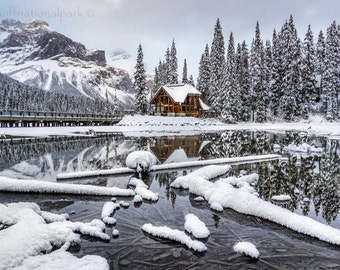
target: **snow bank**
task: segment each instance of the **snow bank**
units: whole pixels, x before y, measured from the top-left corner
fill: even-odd
[[[216,210],[216,205],[219,204],[225,208],[230,208],[242,214],[251,215],[266,219],[296,231],[319,239],[333,244],[340,245],[340,230],[318,222],[308,217],[299,215],[281,207],[258,198],[256,192],[254,195],[251,189],[247,189],[234,187],[228,183],[225,183],[224,180],[218,180],[214,183],[210,182],[199,175],[198,170],[183,177],[178,177],[171,185],[172,187],[189,189],[189,192],[205,198],[212,207]],[[204,175],[205,168],[209,172],[213,169],[209,166],[200,169],[202,173]]]
[[[158,194],[153,192],[154,191],[149,190],[147,185],[141,180],[136,178],[131,178],[129,184],[133,186],[135,186],[135,188],[134,192],[142,198],[148,200],[153,201],[157,201],[159,198]]]
[[[193,214],[187,214],[185,217],[185,222],[184,227],[185,225],[185,230],[190,233],[196,238],[207,238],[210,234],[210,233],[204,222],[201,221],[198,217]]]
[[[65,251],[69,246],[80,243],[80,235],[75,232],[99,238],[107,241],[111,238],[102,231],[102,226],[98,222],[88,223],[63,221],[64,217],[60,215],[60,221],[56,222],[48,223],[43,218],[42,212],[37,204],[33,203],[14,203],[6,205],[0,203],[0,224],[6,225],[5,229],[0,230],[0,240],[2,244],[0,246],[0,270],[12,268],[18,266],[23,263],[29,265],[36,261],[48,262],[55,259],[55,256],[65,255],[65,252],[53,254],[45,257],[35,256],[43,253],[50,252],[54,247],[58,247]],[[104,267],[104,260],[98,259],[98,257],[88,257],[77,260],[68,256],[68,259],[81,263],[85,262],[91,264],[92,261],[98,262],[101,269],[109,269]],[[61,265],[66,262],[61,260]],[[44,269],[52,269],[49,266]],[[28,269],[23,266],[23,269]],[[79,268],[82,269],[89,269],[87,268]],[[26,262],[29,257],[30,259]]]
[[[145,224],[142,226],[142,230],[149,234],[153,235],[154,236],[172,240],[179,242],[187,246],[187,247],[199,252],[203,252],[207,250],[207,247],[201,242],[196,240],[192,240],[185,232],[170,228],[165,226],[160,226],[158,227],[151,224]]]
[[[15,268],[15,270],[26,270],[30,269],[39,270],[53,269],[74,270],[74,269],[81,270],[94,270],[92,269],[101,270],[108,270],[109,266],[106,260],[100,256],[92,255],[87,255],[81,258],[77,258],[77,257],[64,250],[57,250],[48,254],[35,256],[26,258],[21,265]]]
[[[9,178],[0,176],[0,191],[15,192],[21,192],[50,193],[69,194],[84,195],[91,195],[114,196],[134,196],[135,194],[133,190],[129,189],[123,189],[115,187],[105,187],[89,185],[70,184],[41,181],[33,180],[22,180]]]
[[[236,244],[235,244],[233,248],[234,251],[238,253],[241,253],[256,259],[258,258],[260,254],[255,245],[249,242],[240,242]]]
[[[157,158],[151,152],[147,151],[134,151],[127,156],[126,161],[126,165],[128,168],[136,170],[138,172],[144,172],[149,171],[152,166],[156,164],[157,164]]]

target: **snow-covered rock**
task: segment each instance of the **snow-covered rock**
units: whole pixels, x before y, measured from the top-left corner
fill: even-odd
[[[187,246],[187,247],[199,252],[203,252],[207,250],[207,247],[201,242],[196,240],[192,240],[184,231],[180,231],[176,229],[172,229],[166,226],[153,226],[153,225],[149,223],[150,224],[145,224],[142,226],[142,230],[154,236],[172,240],[179,242]]]
[[[249,242],[238,242],[238,243],[234,245],[233,250],[238,253],[241,253],[250,257],[256,259],[258,258],[260,254],[255,245]]]
[[[97,256],[88,256],[78,259],[74,257],[66,251],[70,246],[80,242],[80,234],[84,234],[104,240],[109,240],[110,237],[102,231],[102,224],[96,220],[89,223],[65,221],[61,216],[58,220],[51,212],[49,216],[42,212],[37,204],[33,203],[13,203],[8,205],[0,204],[0,224],[6,225],[0,232],[0,239],[1,243],[7,243],[0,245],[0,270],[11,269],[20,265],[20,269],[30,269],[31,265],[36,265],[37,269],[72,269],[69,267],[63,268],[67,263],[74,263],[80,267],[76,269],[91,269],[97,263],[96,269],[108,269],[106,260]],[[39,255],[39,254],[51,252],[53,248],[59,248],[60,252],[53,252],[49,255]],[[49,223],[43,218],[48,216]],[[55,222],[49,218],[53,215]]]
[[[196,215],[192,214],[187,214],[185,217],[185,222],[184,227],[185,225],[185,230],[190,233],[196,238],[207,238],[210,234],[210,233],[204,222],[201,221]]]
[[[156,164],[157,164],[157,159],[154,154],[148,151],[134,151],[127,156],[126,161],[126,165],[128,168],[136,170],[138,172],[145,172],[149,171],[152,166]]]

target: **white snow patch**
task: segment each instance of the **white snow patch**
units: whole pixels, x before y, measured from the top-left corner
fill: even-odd
[[[9,178],[0,176],[0,191],[19,192],[23,192],[27,193],[31,192],[42,193],[74,194],[83,195],[92,195],[115,196],[134,196],[135,194],[133,190],[129,189],[123,189],[115,187],[105,187],[90,185],[71,184],[50,182],[34,180],[22,180]]]
[[[233,249],[235,252],[244,254],[252,258],[258,259],[256,258],[258,258],[260,254],[255,245],[249,242],[238,242],[238,243],[234,245]]]
[[[222,212],[223,211],[223,207],[220,203],[216,202],[214,202],[210,204],[210,208],[216,211]]]
[[[101,216],[104,223],[112,225],[116,223],[116,219],[110,216],[114,213],[115,210],[120,208],[120,204],[119,203],[115,203],[111,201],[110,202],[106,202],[103,206]]]
[[[199,202],[206,200],[201,196],[198,196],[194,198],[194,201]]]
[[[149,223],[150,224],[145,224],[142,226],[142,230],[154,236],[168,239],[176,241],[181,243],[187,246],[187,247],[199,252],[203,252],[207,250],[207,247],[201,242],[196,240],[192,240],[185,232],[174,229],[164,226],[153,226],[153,225]]]
[[[116,237],[120,235],[118,234],[120,234],[118,229],[113,229],[112,232],[112,236]]]
[[[139,195],[144,199],[153,201],[157,201],[159,198],[158,194],[153,192],[154,191],[149,190],[147,185],[141,180],[136,178],[131,178],[129,184],[135,186],[135,188],[134,192],[138,195]]]
[[[143,198],[139,195],[138,194],[134,196],[133,202],[135,203],[139,203],[143,201]]]
[[[60,217],[60,221],[47,223],[43,216],[48,217],[48,220],[51,221],[50,217],[57,221],[54,215],[43,214],[38,205],[34,203],[15,203],[6,205],[0,203],[0,224],[6,225],[5,229],[0,230],[0,241],[7,244],[0,245],[0,270],[13,268],[22,264],[26,265],[26,259],[30,258],[27,263],[30,264],[36,260],[39,262],[41,260],[49,262],[54,260],[54,255],[43,257],[36,257],[42,253],[49,252],[55,247],[65,250],[71,246],[80,242],[80,235],[75,232],[92,236],[105,240],[109,240],[109,236],[102,232],[102,228],[98,226],[98,222],[88,223],[66,221],[62,221],[63,217]],[[89,256],[85,261],[92,265],[89,261],[102,261],[95,257]],[[65,261],[61,260],[60,265],[64,265]],[[67,253],[62,253],[62,257],[67,256]],[[23,266],[21,269],[30,269]],[[109,268],[100,268],[104,270]],[[82,258],[79,262],[83,262]],[[52,269],[48,267],[44,269]],[[82,269],[89,269],[87,268],[79,268]]]
[[[280,194],[281,195],[276,195],[272,196],[271,200],[276,201],[289,201],[291,200],[291,196],[290,195]]]
[[[253,174],[246,175],[239,177],[229,177],[222,180],[221,178],[221,181],[223,181],[232,185],[236,185],[240,183],[245,182],[250,184],[255,182],[258,181],[259,177],[260,176],[256,173],[251,173]]]
[[[210,233],[204,222],[201,221],[196,215],[192,214],[187,214],[185,217],[185,222],[184,227],[185,225],[185,230],[190,233],[196,238],[207,238],[210,234]]]
[[[128,168],[136,170],[138,172],[144,172],[149,171],[152,166],[156,164],[157,164],[157,159],[154,154],[148,151],[134,151],[127,156],[126,161],[126,165]]]
[[[94,270],[92,269],[101,270],[108,270],[109,266],[106,260],[100,256],[92,255],[87,255],[81,258],[78,258],[70,253],[66,251],[61,249],[62,250],[57,250],[45,255],[38,255],[33,257],[29,257],[24,260],[21,265],[14,268],[16,270],[27,270],[31,269],[38,270],[55,269],[72,270],[76,269],[79,270]]]
[[[195,182],[193,181],[200,182],[202,181],[200,180],[209,180],[217,177],[221,175],[225,174],[231,170],[231,166],[229,165],[220,165],[222,166],[215,165],[211,165],[196,170],[192,172],[187,175],[176,178],[171,184],[171,187],[187,189],[189,188],[190,184],[189,182]],[[192,188],[194,183],[191,186]],[[192,192],[195,194],[197,193]],[[199,195],[201,194],[196,194]]]
[[[266,219],[296,231],[319,239],[333,244],[340,245],[340,230],[316,221],[308,217],[299,215],[281,207],[258,198],[257,193],[253,194],[249,189],[245,189],[234,187],[228,183],[224,183],[224,179],[218,180],[214,183],[210,182],[197,174],[199,173],[191,173],[183,177],[179,177],[170,185],[173,187],[189,189],[189,192],[198,195],[203,196],[208,202],[211,205],[218,203],[225,208],[230,208],[242,214],[251,215]],[[208,173],[213,169],[208,166],[200,169],[202,173],[207,168]]]

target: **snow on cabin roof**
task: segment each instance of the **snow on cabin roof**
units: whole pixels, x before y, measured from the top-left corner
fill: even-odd
[[[196,88],[189,84],[173,84],[171,85],[165,85],[161,86],[157,92],[162,88],[167,92],[174,101],[179,103],[183,103],[188,94],[194,94],[201,95],[201,94]]]

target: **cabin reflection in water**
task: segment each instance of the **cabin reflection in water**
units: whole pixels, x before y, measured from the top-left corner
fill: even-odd
[[[165,163],[180,162],[192,160],[200,160],[200,152],[206,144],[202,135],[197,135],[195,136],[177,136],[157,137],[152,141],[150,145],[150,149],[158,159],[160,163]]]

